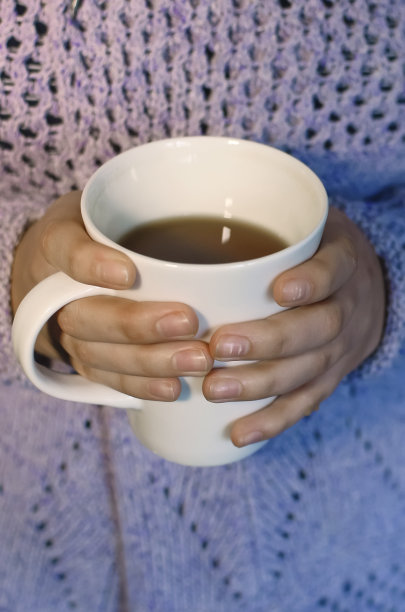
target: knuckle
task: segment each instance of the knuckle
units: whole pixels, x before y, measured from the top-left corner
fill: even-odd
[[[357,268],[358,262],[358,251],[354,240],[351,236],[347,235],[343,235],[341,238],[343,251],[347,259],[350,263],[353,271]]]
[[[72,278],[79,279],[82,277],[83,272],[84,264],[87,260],[79,246],[77,249],[71,249],[67,255],[66,268],[68,273]]]
[[[291,405],[291,403],[288,410],[284,410],[277,424],[277,433],[280,433],[294,426],[301,417],[301,410],[297,410],[297,406]],[[299,404],[298,397],[294,401]]]
[[[324,399],[319,389],[314,385],[307,389],[303,390],[300,395],[301,411],[304,416],[307,412],[311,412],[318,409],[321,402]]]
[[[271,439],[276,437],[277,436],[289,427],[285,420],[282,422],[267,422],[264,428],[264,438],[267,439]]]
[[[116,381],[115,388],[119,391],[127,395],[136,396],[137,392],[137,386],[135,381],[135,377],[123,374],[119,374]]]
[[[342,309],[340,305],[335,301],[330,300],[327,306],[324,310],[324,319],[323,323],[325,335],[328,340],[331,340],[337,337],[341,332],[343,328],[344,318],[344,314]]]
[[[274,356],[276,355],[281,357],[287,355],[289,352],[289,338],[283,330],[284,328],[279,321],[271,316],[266,319],[267,326],[267,330],[266,334],[269,339],[269,350],[266,349],[266,353],[270,353]]]
[[[315,412],[319,410],[319,404],[315,404],[315,405],[310,406],[305,409],[304,409],[302,417],[308,417],[312,415]]]
[[[260,362],[257,366],[257,377],[259,378],[255,379],[254,387],[252,390],[252,394],[257,393],[256,387],[257,390],[257,383],[259,379],[263,381],[261,392],[262,397],[271,396],[275,394],[275,387],[277,382],[274,370],[269,362]]]
[[[309,393],[310,405],[320,407],[323,402],[331,395],[333,391],[336,387],[339,381],[339,377],[334,375],[329,375],[318,382],[318,384],[314,384]]]
[[[330,369],[334,362],[333,355],[330,350],[320,350],[316,355],[316,359],[317,365],[316,370],[318,375],[327,371]]]
[[[348,350],[350,350],[352,346],[352,338],[347,334],[341,336],[333,343],[333,347],[330,348],[333,354],[333,364],[331,364],[331,368]]]
[[[79,309],[77,301],[74,301],[60,309],[57,315],[57,321],[60,328],[63,332],[70,335],[74,335],[77,324],[79,317]]]
[[[127,342],[134,342],[138,340],[142,334],[143,329],[140,329],[140,321],[136,311],[136,304],[129,301],[123,302],[119,304],[119,324],[120,332]]]
[[[92,353],[89,346],[89,343],[79,340],[74,340],[71,342],[70,351],[77,360],[84,364],[92,364]]]
[[[275,353],[281,357],[287,355],[289,352],[289,340],[283,332],[279,329],[273,332],[272,339],[272,349]]]
[[[42,253],[47,261],[50,261],[52,252],[52,248],[54,244],[54,237],[59,224],[56,220],[52,219],[47,221],[42,230],[39,246]]]
[[[318,301],[330,295],[332,289],[333,281],[330,264],[327,259],[322,256],[320,256],[313,259],[312,263],[310,280],[310,284],[312,284],[312,288],[311,301]]]
[[[91,370],[88,368],[82,363],[78,361],[74,358],[71,358],[70,362],[72,366],[76,373],[83,377],[96,382]]]

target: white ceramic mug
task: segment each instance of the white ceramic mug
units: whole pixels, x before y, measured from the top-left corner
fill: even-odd
[[[235,420],[268,404],[272,399],[217,404],[206,401],[201,392],[201,378],[182,378],[183,390],[179,399],[172,403],[139,400],[76,375],[56,373],[36,363],[34,359],[34,347],[38,333],[50,317],[65,304],[76,299],[96,295],[113,295],[139,300],[176,301],[187,303],[196,310],[200,322],[199,337],[207,338],[220,324],[264,318],[281,310],[272,297],[271,286],[275,276],[312,256],[318,247],[327,215],[327,195],[321,182],[309,168],[289,155],[264,145],[235,139],[211,137],[190,137],[153,142],[130,150],[117,156],[98,169],[85,186],[81,202],[82,216],[89,235],[95,240],[125,252],[136,263],[137,281],[131,290],[119,291],[81,284],[60,272],[42,281],[25,297],[16,314],[13,327],[13,340],[15,351],[28,378],[45,393],[67,400],[113,406],[127,409],[131,425],[139,440],[157,454],[177,463],[203,466],[224,464],[243,458],[261,447],[263,443],[237,449],[229,439],[230,426]],[[118,246],[116,241],[133,226],[155,219],[189,214],[218,216],[246,220],[268,228],[291,245],[276,253],[254,260],[214,265],[180,264],[149,258]]]

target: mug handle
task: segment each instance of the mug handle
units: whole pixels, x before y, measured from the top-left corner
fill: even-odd
[[[77,299],[99,295],[118,296],[121,292],[117,290],[83,284],[74,280],[62,272],[58,272],[42,281],[27,294],[20,304],[15,315],[12,328],[12,340],[15,353],[25,373],[31,382],[42,391],[54,397],[75,402],[105,405],[127,409],[138,409],[142,408],[140,400],[98,383],[92,382],[77,374],[66,374],[55,372],[37,363],[34,358],[34,348],[37,337],[42,328],[52,315],[65,305]]]

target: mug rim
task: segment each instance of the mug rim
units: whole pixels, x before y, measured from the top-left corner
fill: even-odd
[[[116,155],[105,162],[90,176],[83,189],[81,196],[81,215],[87,231],[93,239],[128,255],[131,259],[135,257],[141,261],[146,261],[153,265],[165,266],[188,269],[196,268],[200,271],[204,269],[231,269],[255,265],[259,262],[276,261],[287,253],[303,247],[312,241],[319,232],[323,230],[328,214],[328,195],[326,189],[318,175],[308,166],[300,160],[278,148],[258,142],[245,139],[221,136],[184,136],[150,141],[130,148]],[[312,231],[301,239],[279,251],[257,258],[239,261],[209,264],[197,263],[174,262],[145,255],[126,248],[116,242],[99,229],[92,220],[88,210],[89,200],[88,194],[92,186],[99,178],[103,174],[120,165],[123,159],[130,158],[139,148],[179,148],[198,144],[205,146],[214,146],[219,143],[223,145],[236,146],[247,148],[260,148],[265,149],[267,153],[277,156],[294,165],[310,178],[319,193],[319,200],[324,211]],[[203,216],[199,214],[195,216]]]

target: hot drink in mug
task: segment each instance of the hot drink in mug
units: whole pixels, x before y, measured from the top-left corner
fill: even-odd
[[[98,169],[85,186],[81,204],[83,221],[90,236],[95,240],[125,252],[137,266],[137,279],[132,290],[119,291],[81,284],[60,272],[44,280],[28,294],[18,308],[13,327],[13,340],[16,353],[28,377],[41,391],[66,400],[106,405],[127,409],[131,427],[140,441],[154,452],[169,460],[188,465],[219,465],[246,457],[261,447],[262,443],[240,448],[234,447],[228,435],[235,420],[268,404],[271,398],[253,401],[228,402],[220,405],[208,402],[201,393],[202,379],[187,377],[182,380],[182,394],[174,403],[140,400],[78,376],[54,372],[36,363],[34,357],[34,345],[39,332],[53,314],[68,302],[91,295],[115,295],[136,300],[173,301],[187,303],[196,311],[199,319],[199,337],[206,339],[221,324],[264,318],[282,310],[272,297],[272,282],[279,274],[311,257],[318,247],[327,215],[327,195],[321,182],[309,168],[289,155],[265,145],[229,138],[205,137],[190,137],[158,141],[137,147],[117,156]]]

